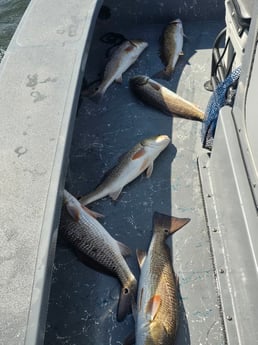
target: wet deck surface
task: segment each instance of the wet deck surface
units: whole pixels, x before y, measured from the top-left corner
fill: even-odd
[[[189,120],[169,117],[141,103],[131,92],[128,85],[129,78],[138,74],[152,75],[163,68],[158,53],[159,45],[158,41],[163,25],[140,26],[131,28],[111,27],[99,20],[95,34],[87,65],[87,82],[97,79],[105,64],[105,51],[109,46],[98,40],[107,31],[120,32],[130,39],[141,38],[149,42],[149,46],[139,59],[124,75],[122,85],[114,84],[108,89],[102,103],[97,105],[85,97],[78,110],[70,158],[70,165],[66,187],[73,195],[83,195],[96,187],[105,172],[115,165],[119,157],[142,139],[156,134],[168,134],[172,139],[172,144],[156,159],[152,177],[148,180],[144,174],[125,188],[117,202],[113,202],[108,198],[93,203],[90,207],[106,216],[101,222],[108,231],[118,240],[129,246],[134,254],[136,248],[147,249],[151,238],[152,230],[152,215],[154,211],[191,218],[191,222],[171,239],[174,268],[179,278],[181,301],[180,313],[181,319],[176,345],[196,344],[219,345],[225,344],[224,334],[214,275],[212,258],[203,205],[196,158],[201,151],[200,130],[202,124]],[[71,248],[60,237],[57,246],[50,299],[45,341],[45,345],[56,344],[121,344],[126,336],[133,330],[133,319],[130,315],[121,323],[116,322],[116,311],[120,288],[118,280],[89,268],[78,259]],[[180,57],[173,77],[170,82],[159,81],[190,101],[205,109],[210,94],[204,90],[203,83],[209,79],[212,43],[217,34],[223,27],[223,22],[185,22],[184,29],[187,38],[184,43],[184,56]],[[135,255],[126,260],[137,277],[139,273]]]

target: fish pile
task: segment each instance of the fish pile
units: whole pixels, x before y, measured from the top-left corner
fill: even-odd
[[[113,169],[95,189],[78,199],[64,189],[62,214],[60,224],[60,230],[65,237],[77,251],[116,277],[122,286],[117,311],[117,320],[121,321],[132,311],[135,321],[135,333],[127,339],[126,343],[139,345],[156,344],[174,344],[179,321],[178,300],[177,295],[179,282],[172,265],[170,250],[166,243],[166,239],[189,222],[190,218],[179,218],[157,212],[153,213],[153,234],[148,251],[137,250],[136,254],[141,271],[138,284],[135,276],[128,265],[125,258],[132,253],[126,245],[115,240],[96,218],[102,216],[85,206],[108,196],[117,201],[122,190],[145,171],[148,178],[151,176],[155,159],[168,147],[171,140],[166,134],[143,139],[124,155]],[[178,95],[171,90],[147,76],[143,75],[136,75],[130,79],[130,88],[143,102],[171,116],[178,116],[194,120],[203,121],[204,113],[196,106]],[[148,46],[148,43],[142,40],[124,40],[114,51],[104,70],[103,77],[97,89],[91,94],[86,90],[82,92],[98,103],[103,97],[109,87],[114,81],[122,83],[122,75],[139,57]],[[172,76],[183,47],[183,27],[180,18],[170,22],[166,27],[162,35],[161,58],[165,68],[155,76],[169,80]]]

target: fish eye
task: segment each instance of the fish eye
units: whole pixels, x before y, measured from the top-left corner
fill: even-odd
[[[164,229],[165,234],[166,233],[169,233],[169,230],[168,229]]]
[[[124,291],[123,289],[124,294],[128,294],[129,293],[129,289],[128,288],[124,288]]]

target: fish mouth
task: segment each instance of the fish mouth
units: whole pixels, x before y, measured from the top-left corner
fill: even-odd
[[[180,19],[178,19],[180,18],[176,19],[170,22],[170,24],[181,24],[182,23]]]
[[[166,135],[157,135],[159,136],[154,136],[144,140],[140,143],[144,146],[158,147],[157,146],[165,147],[169,144],[170,140],[170,138]]]
[[[140,75],[136,76],[130,79],[130,82],[133,84],[131,85],[136,85],[140,86],[144,85],[148,83],[149,77],[143,75]]]

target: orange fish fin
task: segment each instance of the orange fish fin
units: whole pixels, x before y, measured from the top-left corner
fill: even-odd
[[[153,162],[151,162],[151,163],[148,167],[146,171],[146,175],[148,179],[151,175],[153,170]]]
[[[74,220],[77,222],[79,221],[80,217],[80,212],[77,206],[66,204],[66,207],[68,212],[73,219]]]
[[[179,218],[163,214],[159,213],[160,212],[155,212],[153,216],[154,229],[157,228],[164,228],[162,229],[167,230],[168,234],[172,234],[183,227],[183,226],[187,224],[190,220],[189,218]]]
[[[136,254],[139,266],[140,266],[141,269],[143,265],[147,255],[146,251],[138,249],[136,249]]]
[[[141,157],[145,154],[145,149],[143,148],[141,148],[133,155],[132,160],[135,160]]]
[[[121,84],[123,80],[122,77],[122,75],[119,76],[119,77],[115,79],[116,82]]]
[[[126,50],[124,51],[128,52],[132,51],[134,49],[134,45],[132,44],[124,49]],[[130,43],[131,43],[131,42],[130,41]]]
[[[161,296],[159,295],[154,295],[148,302],[146,308],[146,313],[151,321],[153,321],[155,317],[156,316],[161,304]]]
[[[120,195],[123,188],[124,187],[121,188],[118,190],[114,192],[109,194],[109,195],[112,199],[114,201],[118,199],[119,195]]]
[[[91,216],[96,219],[99,218],[103,218],[104,216],[103,214],[90,210],[90,209],[83,205],[81,205],[82,209]]]
[[[118,241],[117,240],[118,247],[119,245],[120,253],[121,251],[122,256],[126,257],[131,255],[131,249],[124,244]]]

